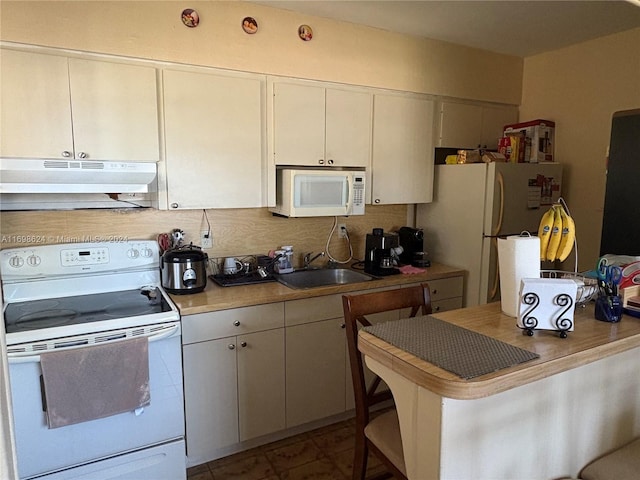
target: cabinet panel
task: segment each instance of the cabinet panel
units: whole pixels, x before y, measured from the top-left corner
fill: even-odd
[[[235,345],[235,338],[226,338],[218,340],[183,346],[184,383],[185,397],[186,431],[187,455],[197,462],[213,458],[215,450],[238,442],[238,409],[236,356],[235,349],[230,349],[229,345]]]
[[[483,107],[483,115],[481,139],[481,144],[486,146],[490,149],[497,149],[499,139],[503,136],[504,130],[504,126],[518,122],[518,111],[517,107],[512,107]]]
[[[441,104],[440,137],[440,147],[463,148],[473,149],[478,148],[482,134],[482,107],[478,105],[444,102]]]
[[[343,317],[343,313],[342,294],[336,294],[297,300],[293,300],[285,302],[285,322],[286,326],[290,326],[313,322],[320,320]]]
[[[140,161],[157,162],[159,158],[159,127],[157,109],[156,73],[154,68],[149,67],[2,49],[2,156],[24,158],[83,159],[105,161]]]
[[[454,297],[432,302],[432,308],[434,313],[441,312],[458,309],[458,308],[462,308],[462,304],[463,298],[462,296],[458,297]]]
[[[302,325],[286,327],[286,382],[287,386],[286,403],[287,428],[340,413],[345,411],[346,340],[341,317]]]
[[[151,67],[69,58],[69,73],[76,158],[107,161],[111,160],[155,162],[159,161],[159,127],[157,105],[156,70]],[[85,152],[86,157],[80,155]]]
[[[431,280],[427,282],[429,286],[432,302],[439,301],[445,299],[462,296],[463,292],[463,276],[458,276],[454,277]],[[402,287],[404,288],[419,285],[418,282],[414,284],[407,284]]]
[[[333,160],[333,166],[357,166],[368,167],[370,163],[371,141],[372,126],[371,121],[372,115],[371,111],[372,107],[371,95],[369,93],[327,89],[326,94],[326,151],[325,156],[327,161]]]
[[[366,92],[328,88],[321,84],[299,84],[283,82],[276,82],[273,86],[273,117],[274,161],[278,165],[325,166],[370,166],[371,119],[371,95]]]
[[[382,95],[374,95],[373,147],[372,158],[372,203],[377,204],[395,204],[426,203],[432,201],[433,191],[433,171],[434,159],[433,126],[434,104],[432,100],[421,97]]]
[[[438,145],[441,147],[474,149],[481,147],[495,150],[498,146],[498,140],[502,135],[505,125],[516,122],[518,117],[518,109],[514,106],[499,106],[452,102],[445,101],[440,103],[440,113],[439,140]]]
[[[0,65],[2,73],[1,92],[1,129],[0,155],[4,157],[31,158],[63,158],[64,150],[73,154],[73,146],[67,58],[63,57],[0,49]]]
[[[206,73],[165,70],[163,74],[164,84],[164,104],[167,177],[167,191],[169,208],[189,209],[204,208],[246,208],[263,206],[263,97],[264,81],[262,77],[228,76]]]
[[[276,164],[285,165],[319,165],[319,160],[324,160],[325,156],[324,148],[325,142],[325,92],[323,87],[285,83],[274,83],[274,107],[273,111],[274,131],[274,151]]]
[[[241,335],[257,331],[279,328],[284,326],[284,302],[266,304],[191,315],[182,317],[182,344],[187,344],[236,335]]]
[[[240,442],[285,429],[285,343],[284,328],[272,330],[239,336],[237,340],[238,376],[239,422]]]

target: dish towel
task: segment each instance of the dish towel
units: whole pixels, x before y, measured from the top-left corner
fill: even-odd
[[[422,273],[426,272],[426,270],[422,268],[415,267],[411,265],[405,265],[399,268],[399,269],[402,274],[415,274]]]
[[[150,403],[148,341],[145,336],[111,343],[56,352],[43,353],[41,357],[42,379],[46,404],[47,422],[50,429],[84,422],[134,410]]]

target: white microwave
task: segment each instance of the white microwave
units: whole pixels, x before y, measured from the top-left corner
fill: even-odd
[[[277,168],[276,173],[276,206],[269,209],[273,213],[284,216],[294,217],[335,216],[364,215],[365,211],[365,188],[366,178],[365,171],[361,170],[296,169],[286,168]]]

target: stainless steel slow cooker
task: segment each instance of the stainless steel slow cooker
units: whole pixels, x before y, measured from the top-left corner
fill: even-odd
[[[174,294],[189,294],[202,292],[206,286],[207,278],[206,267],[208,260],[208,256],[197,246],[191,245],[187,245],[166,251],[161,258],[161,275],[162,285],[167,292]]]

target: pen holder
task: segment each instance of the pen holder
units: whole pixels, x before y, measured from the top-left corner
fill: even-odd
[[[600,295],[596,298],[595,311],[595,318],[598,320],[608,322],[619,322],[621,319],[623,308],[621,297],[617,295]]]

